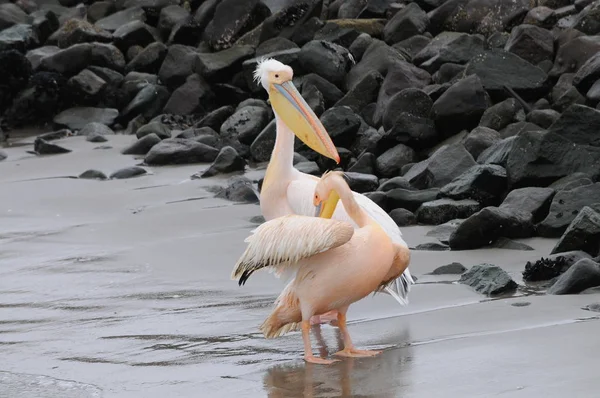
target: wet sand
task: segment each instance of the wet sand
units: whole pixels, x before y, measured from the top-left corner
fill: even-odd
[[[250,220],[261,213],[258,206],[215,199],[206,187],[225,184],[226,179],[190,180],[190,176],[208,165],[147,168],[152,174],[126,180],[94,181],[69,178],[91,168],[109,173],[141,161],[118,152],[134,138],[114,135],[106,144],[92,144],[77,136],[58,141],[73,153],[40,157],[26,153],[32,144],[7,148],[8,157],[0,166],[0,397],[314,397],[597,397],[597,365],[600,354],[598,314],[581,308],[600,299],[599,295],[549,296],[520,292],[514,296],[491,300],[456,282],[458,275],[433,276],[426,273],[456,260],[468,267],[487,261],[505,268],[519,284],[525,262],[547,255],[556,242],[538,238],[525,240],[535,251],[488,249],[460,252],[414,251],[411,269],[419,281],[412,289],[409,307],[400,307],[389,295],[370,296],[349,308],[349,328],[357,347],[385,350],[379,358],[345,359],[330,366],[306,365],[302,360],[302,341],[298,332],[273,340],[265,340],[257,329],[284,283],[267,273],[256,273],[243,288],[229,278],[234,263],[245,247],[243,240],[256,225]],[[336,328],[327,325],[313,331],[313,349],[331,353],[339,349],[340,339]],[[429,241],[426,227],[402,228],[410,246]],[[260,176],[262,169],[247,173],[252,178]],[[113,148],[94,149],[107,144]]]

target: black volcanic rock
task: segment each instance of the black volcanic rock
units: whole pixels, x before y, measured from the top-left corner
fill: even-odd
[[[404,176],[410,183],[413,186],[420,189],[435,187],[440,188],[449,183],[457,177],[476,164],[473,158],[466,150],[462,144],[453,144],[451,145],[444,145],[437,150],[427,159],[415,164]]]
[[[441,188],[440,192],[440,196],[457,200],[468,199],[473,199],[485,206],[499,204],[507,189],[507,176],[506,171],[502,166],[494,165],[475,165],[467,170],[462,174]]]
[[[429,19],[426,13],[415,3],[410,3],[394,15],[387,23],[384,28],[383,33],[384,40],[390,45],[401,41],[422,33],[426,30],[429,24]]]
[[[551,254],[572,251],[581,250],[586,252],[592,256],[596,256],[600,255],[600,214],[589,207],[585,205],[569,225],[565,232],[552,250]],[[600,211],[600,202],[598,202],[595,207]]]
[[[314,40],[307,43],[302,47],[298,58],[300,63],[305,70],[312,72],[339,86],[342,85],[347,72],[350,70],[351,63],[349,51],[342,46],[322,40]]]
[[[512,30],[509,38],[505,46],[505,50],[517,55],[532,64],[536,65],[545,60],[553,60],[554,50],[554,39],[551,32],[545,29],[531,25],[524,24],[516,27]]]
[[[450,199],[438,199],[433,201],[424,203],[419,207],[416,213],[416,216],[419,223],[429,225],[439,225],[455,219],[465,219],[477,212],[481,209],[481,205],[476,201],[469,199],[456,200]]]
[[[147,154],[145,158],[145,163],[149,165],[169,165],[180,164],[207,163],[215,160],[219,152],[217,149],[189,139],[176,138],[164,139],[159,143],[153,146]]]

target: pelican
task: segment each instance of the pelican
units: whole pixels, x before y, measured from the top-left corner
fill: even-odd
[[[312,316],[336,310],[337,325],[342,333],[344,348],[334,355],[350,357],[374,356],[381,352],[355,349],[346,325],[346,314],[349,306],[373,292],[379,291],[405,271],[410,261],[410,252],[406,246],[395,243],[375,219],[361,207],[340,171],[326,173],[316,185],[312,202],[315,217],[292,214],[270,220],[257,227],[246,240],[248,245],[234,267],[231,278],[243,285],[256,270],[268,268],[277,273],[291,272],[295,274],[276,300],[274,308],[260,328],[266,338],[278,337],[301,326],[304,345],[304,360],[311,363],[330,364],[335,361],[313,356],[309,333]],[[340,201],[357,228],[349,222],[330,219]]]
[[[273,59],[264,59],[259,62],[254,72],[254,79],[261,84],[268,94],[276,119],[276,140],[263,182],[260,194],[260,206],[262,214],[267,221],[286,215],[294,214],[310,216],[313,210],[312,197],[319,178],[299,171],[293,167],[294,143],[294,134],[309,147],[322,155],[332,159],[339,163],[340,159],[338,152],[324,127],[293,84],[293,71],[291,67]],[[391,217],[374,202],[364,195],[351,191],[359,206],[378,222],[395,243],[408,249],[400,230]],[[407,305],[410,286],[414,282],[408,268],[397,280],[391,282],[382,289],[403,305]],[[342,205],[338,205],[333,214],[333,219],[352,223],[356,229],[357,226]],[[313,323],[321,323],[336,319],[335,312],[314,317]]]

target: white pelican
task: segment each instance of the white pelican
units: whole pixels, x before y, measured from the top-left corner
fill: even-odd
[[[331,172],[325,174],[317,184],[312,198],[317,217],[292,214],[273,219],[256,228],[246,240],[248,246],[236,264],[232,273],[232,279],[239,280],[240,285],[244,284],[254,271],[267,267],[277,272],[295,272],[295,276],[284,289],[275,302],[275,307],[260,328],[266,338],[278,337],[291,330],[297,330],[300,323],[304,344],[304,357],[307,362],[329,364],[335,361],[315,357],[312,352],[309,333],[312,317],[335,310],[337,314],[338,326],[343,336],[344,348],[334,355],[357,357],[378,355],[378,351],[359,350],[354,347],[346,326],[346,313],[350,305],[375,291],[379,291],[388,283],[401,275],[409,265],[410,253],[407,247],[393,242],[377,221],[357,203],[356,199],[340,172]],[[348,222],[329,219],[340,200],[358,229]]]
[[[293,71],[291,67],[273,59],[265,59],[258,63],[254,73],[255,80],[259,82],[267,92],[276,118],[276,142],[266,172],[260,194],[260,209],[266,221],[279,217],[292,214],[305,215],[312,215],[313,210],[312,197],[319,178],[299,171],[293,167],[294,143],[294,135],[315,151],[339,163],[340,157],[325,128],[292,83]],[[361,194],[352,192],[359,206],[378,222],[395,243],[408,249],[400,230],[391,217],[373,201]],[[383,290],[394,297],[401,305],[406,305],[410,285],[414,283],[408,267],[399,278],[389,283]],[[338,205],[333,214],[332,219],[350,222],[357,227],[342,205]],[[314,318],[314,323],[326,322],[336,317],[335,312]]]

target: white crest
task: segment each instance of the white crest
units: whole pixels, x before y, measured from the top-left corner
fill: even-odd
[[[281,62],[271,58],[262,58],[258,63],[253,75],[255,82],[260,83],[268,91],[268,86],[267,82],[269,73],[279,71],[285,70],[286,66]]]

